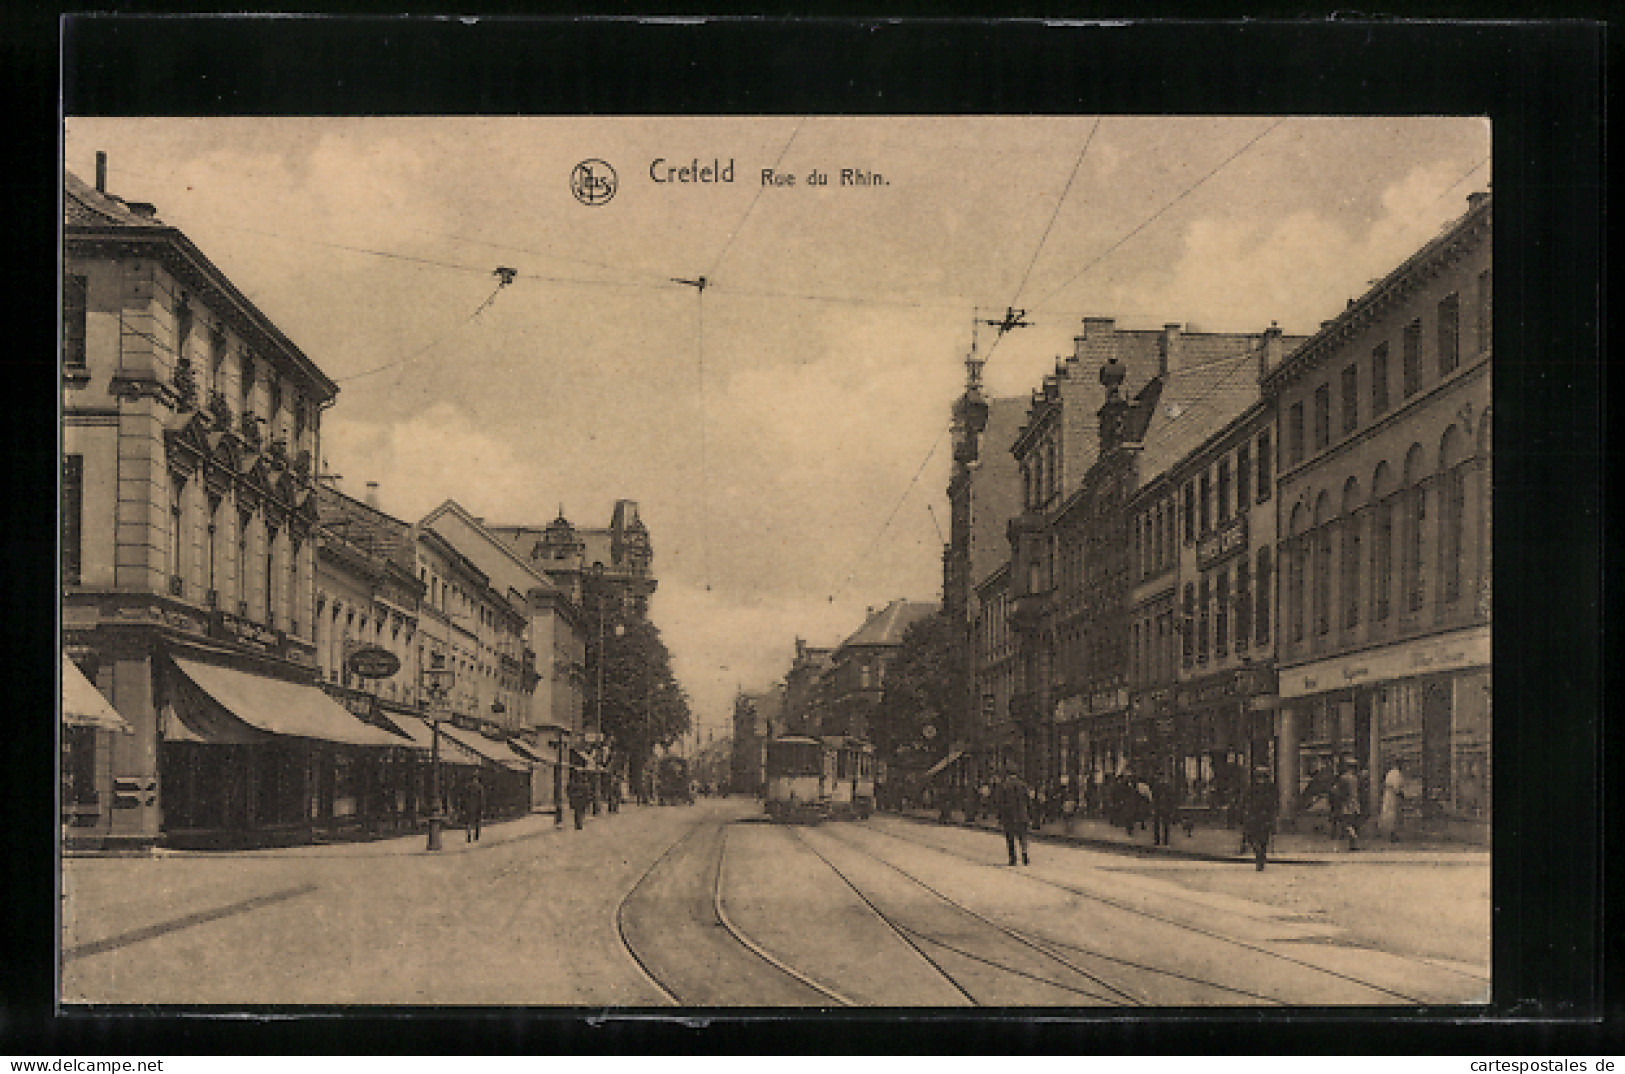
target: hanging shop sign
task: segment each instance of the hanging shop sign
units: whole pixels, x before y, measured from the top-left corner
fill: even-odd
[[[386,649],[376,646],[366,646],[353,650],[346,660],[351,673],[362,679],[384,679],[394,676],[400,669],[400,660],[395,654]]]

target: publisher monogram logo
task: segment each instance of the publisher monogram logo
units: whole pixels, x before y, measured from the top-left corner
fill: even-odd
[[[615,171],[607,162],[596,159],[587,159],[576,165],[571,174],[571,190],[577,200],[586,205],[595,206],[606,203],[613,198],[618,188],[618,181]]]

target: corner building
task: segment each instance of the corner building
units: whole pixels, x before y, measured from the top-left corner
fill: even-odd
[[[1491,402],[1492,302],[1490,195],[1470,195],[1468,211],[1292,353],[1263,384],[1279,415],[1277,654],[1280,698],[1278,744],[1282,781],[1300,794],[1342,758],[1352,758],[1364,772],[1367,815],[1378,805],[1382,777],[1396,760],[1404,765],[1421,821],[1442,834],[1487,840],[1490,816]]]
[[[413,744],[355,718],[318,688],[314,607],[317,515],[313,462],[320,457],[319,414],[337,393],[336,385],[233,285],[180,230],[163,224],[150,204],[124,201],[67,173],[63,189],[62,649],[132,728],[128,736],[88,727],[64,729],[64,768],[77,774],[62,816],[67,843],[93,845],[298,840],[343,819],[349,773],[391,763]]]

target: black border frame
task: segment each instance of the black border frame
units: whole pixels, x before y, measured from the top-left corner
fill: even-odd
[[[1617,1045],[1625,1004],[1601,991],[1608,941],[1603,930],[1603,824],[1620,815],[1616,791],[1603,798],[1604,609],[1619,604],[1617,582],[1605,589],[1603,532],[1618,510],[1604,501],[1603,136],[1608,27],[1598,22],[1227,21],[1071,25],[979,20],[710,19],[700,23],[619,19],[376,17],[230,18],[103,15],[66,18],[48,46],[29,24],[2,47],[33,111],[7,184],[24,192],[24,258],[12,261],[20,312],[54,309],[59,114],[236,114],[1001,113],[1484,114],[1494,121],[1497,298],[1495,592],[1495,997],[1491,1010],[1383,1011],[1375,1034],[1370,1011],[1302,1011],[1280,1019],[1231,1013],[1078,1022],[1013,1011],[978,1017],[875,1013],[829,1018],[719,1013],[682,1021],[576,1010],[545,1012],[332,1010],[246,1021],[129,1011],[57,1015],[53,1010],[54,790],[52,725],[36,715],[51,708],[55,595],[55,356],[55,319],[28,313],[10,365],[28,386],[27,435],[10,442],[9,473],[23,500],[5,537],[7,646],[22,676],[5,770],[11,810],[4,1016],[7,1050],[61,1053],[670,1051],[858,1052],[1081,1049],[1100,1052],[1540,1050]],[[55,97],[58,54],[64,95]]]

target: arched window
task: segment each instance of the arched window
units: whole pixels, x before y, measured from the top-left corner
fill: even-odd
[[[266,625],[274,631],[276,623],[276,551],[277,531],[268,525],[266,531],[266,553],[264,561],[264,573],[263,577],[265,618]]]
[[[1424,485],[1425,461],[1423,450],[1419,444],[1413,444],[1406,458],[1403,477],[1403,498],[1401,585],[1405,612],[1414,614],[1422,609],[1425,594],[1423,530],[1426,519],[1426,490]]]
[[[1464,551],[1463,530],[1465,515],[1467,452],[1467,440],[1457,426],[1451,425],[1441,439],[1439,459],[1439,492],[1440,522],[1438,560],[1440,603],[1446,605],[1456,602],[1461,597],[1462,559]]]
[[[237,612],[239,616],[247,616],[250,591],[249,574],[249,531],[252,517],[249,513],[238,511],[238,531],[237,556],[235,565]]]
[[[1395,530],[1394,481],[1391,469],[1384,460],[1377,467],[1373,477],[1372,496],[1373,512],[1373,548],[1371,582],[1372,619],[1376,623],[1386,623],[1391,615],[1392,604],[1393,561]]]
[[[1361,508],[1363,501],[1358,479],[1352,476],[1345,482],[1342,504],[1343,529],[1342,540],[1342,567],[1340,583],[1341,602],[1343,609],[1343,628],[1350,630],[1356,628],[1360,621],[1361,599],[1360,594],[1363,514]]]
[[[184,591],[184,524],[183,500],[185,484],[184,479],[171,473],[169,505],[170,527],[169,572],[169,593],[180,597]]]
[[[1315,530],[1313,536],[1314,619],[1316,634],[1323,636],[1329,634],[1331,617],[1330,605],[1332,564],[1331,547],[1333,529],[1329,493],[1322,491],[1317,498],[1314,515]]]

